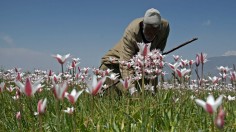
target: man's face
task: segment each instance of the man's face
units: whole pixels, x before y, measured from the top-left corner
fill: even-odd
[[[154,26],[150,24],[143,24],[143,33],[145,37],[146,40],[150,42],[156,37],[158,30],[159,32],[160,27],[158,26]]]

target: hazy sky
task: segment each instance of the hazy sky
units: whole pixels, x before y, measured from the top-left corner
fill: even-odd
[[[168,55],[167,58],[172,59],[172,55],[181,55],[185,59],[195,59],[196,54],[202,52],[207,53],[209,57],[236,54],[236,14],[236,0],[194,0],[118,0],[114,1],[108,0],[18,0],[0,0],[0,65],[6,69],[20,67],[24,70],[30,70],[34,68],[60,70],[60,66],[57,62],[51,55],[57,53],[63,55],[70,53],[73,57],[80,58],[80,66],[98,67],[100,64],[100,58],[111,48],[117,43],[123,34],[125,28],[132,20],[138,17],[142,17],[147,9],[151,8],[155,8],[159,10],[162,17],[168,20],[170,24],[170,32],[169,37],[165,51],[169,50],[184,42],[197,36],[198,40]]]

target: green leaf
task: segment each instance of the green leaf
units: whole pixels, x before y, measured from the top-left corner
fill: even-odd
[[[113,124],[113,130],[116,132],[120,132],[119,128],[118,127],[114,121]]]

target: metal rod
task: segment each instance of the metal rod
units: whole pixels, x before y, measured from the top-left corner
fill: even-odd
[[[199,38],[193,38],[193,39],[186,42],[170,50],[166,52],[162,53],[162,55],[165,55],[170,53],[188,44],[198,39]]]

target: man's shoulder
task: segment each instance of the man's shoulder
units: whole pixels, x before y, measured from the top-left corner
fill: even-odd
[[[135,19],[129,23],[129,24],[126,30],[128,30],[133,32],[137,32],[137,34],[140,28],[140,24],[143,20],[143,18],[137,18]]]
[[[134,19],[131,23],[135,23],[138,24],[143,21],[143,17],[138,18]]]
[[[168,20],[167,20],[163,18],[161,19],[162,23],[163,28],[164,27],[168,27],[169,25],[169,24]]]
[[[136,27],[140,25],[140,24],[143,20],[143,18],[137,18],[135,19],[129,23],[129,27]]]

